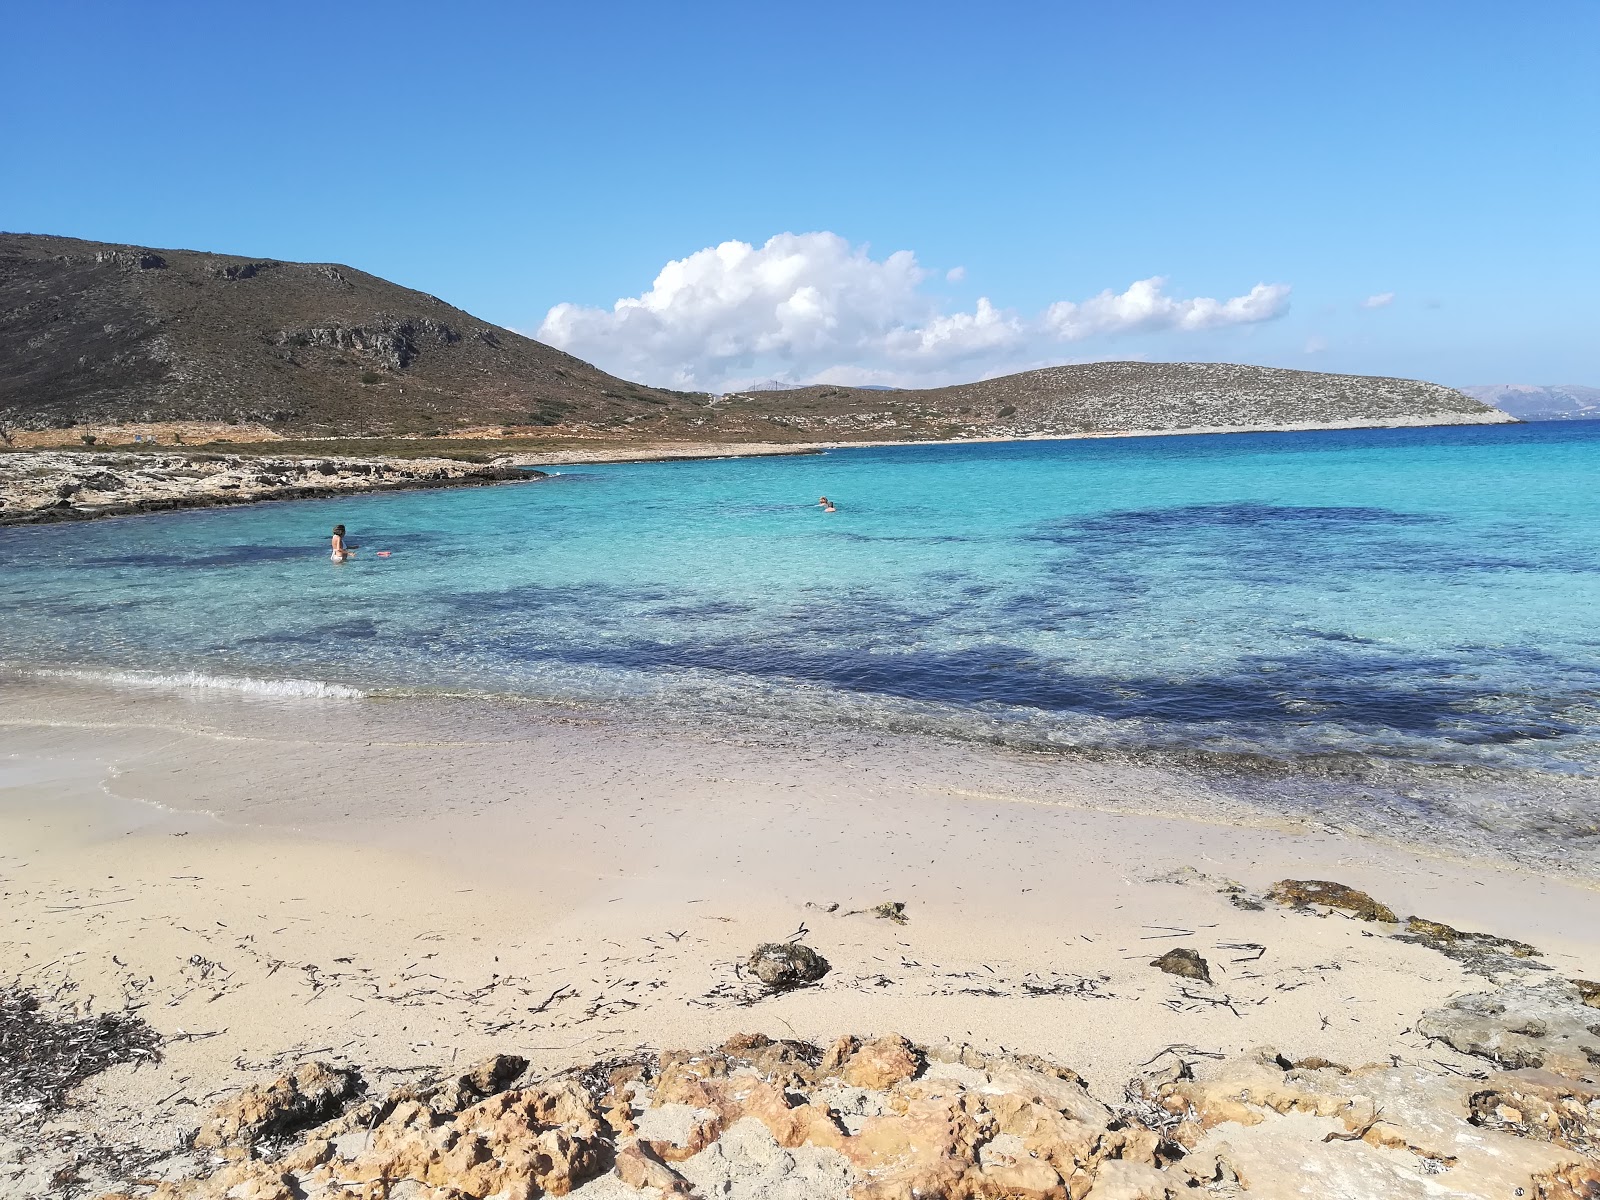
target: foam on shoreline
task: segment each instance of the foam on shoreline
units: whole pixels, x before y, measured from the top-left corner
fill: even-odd
[[[363,689],[317,679],[240,677],[217,675],[196,671],[166,673],[157,671],[74,669],[65,668],[23,668],[15,672],[25,677],[66,680],[101,686],[161,690],[212,690],[274,698],[363,699],[369,694]]]

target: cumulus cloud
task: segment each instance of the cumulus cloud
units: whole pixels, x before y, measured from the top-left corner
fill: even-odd
[[[1368,296],[1362,303],[1362,307],[1368,309],[1376,309],[1385,307],[1391,304],[1395,298],[1395,292],[1385,292]]]
[[[1063,340],[1075,341],[1094,336],[1162,330],[1197,331],[1270,320],[1288,310],[1289,286],[1257,284],[1248,294],[1223,301],[1207,298],[1177,300],[1164,294],[1165,278],[1154,277],[1133,283],[1120,295],[1107,290],[1081,304],[1061,300],[1049,306],[1043,317],[1044,326]]]
[[[1249,293],[1226,300],[1172,297],[1160,276],[1135,282],[1119,294],[1109,290],[1081,302],[1058,301],[1036,316],[1028,317],[982,296],[970,310],[952,311],[925,287],[931,276],[908,250],[881,258],[831,232],[777,235],[760,247],[732,240],[665,264],[648,292],[618,300],[608,309],[564,303],[551,308],[534,336],[623,376],[649,383],[710,390],[738,387],[742,381],[870,383],[905,386],[980,377],[1061,359],[1050,355],[1051,346],[1134,333],[1213,330],[1270,320],[1288,310],[1288,286],[1258,283]],[[955,267],[944,279],[958,283],[965,271]]]
[[[957,266],[946,272],[946,281],[953,283],[958,283],[964,281],[966,274],[966,269],[962,266]]]
[[[1317,354],[1325,352],[1329,349],[1329,341],[1321,335],[1312,335],[1307,340],[1304,347],[1304,354]]]

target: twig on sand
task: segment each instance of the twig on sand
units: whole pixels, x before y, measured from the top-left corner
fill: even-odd
[[[1196,993],[1187,988],[1180,988],[1180,994],[1184,999],[1202,1002],[1219,1007],[1225,1007],[1237,1017],[1241,1015],[1235,1007],[1230,997],[1225,996],[1218,998]]]
[[[544,1012],[553,1004],[572,995],[576,995],[576,991],[567,984],[563,984],[554,991],[542,1002],[528,1010],[532,1014],[538,1014]]]
[[[1206,1051],[1187,1044],[1172,1044],[1163,1049],[1139,1065],[1148,1066],[1163,1056],[1169,1054],[1175,1054],[1181,1057],[1187,1056],[1202,1057],[1220,1060],[1227,1056],[1222,1052]]]
[[[1264,956],[1266,949],[1264,945],[1256,943],[1216,943],[1218,949],[1245,951],[1255,952],[1247,957],[1239,957],[1231,959],[1230,962],[1237,964],[1257,961]]]
[[[1323,1143],[1338,1141],[1350,1142],[1363,1140],[1365,1136],[1379,1122],[1383,1109],[1374,1106],[1372,1117],[1359,1129],[1345,1132],[1331,1131],[1322,1139]]]

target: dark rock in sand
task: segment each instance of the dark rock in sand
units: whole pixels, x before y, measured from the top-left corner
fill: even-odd
[[[759,946],[750,957],[746,968],[764,984],[774,990],[787,990],[818,981],[828,973],[830,966],[826,959],[810,948],[798,943],[769,943]]]
[[[1362,920],[1396,923],[1399,919],[1392,909],[1374,899],[1366,893],[1336,882],[1316,880],[1283,880],[1274,884],[1267,894],[1268,899],[1289,907],[1302,908],[1318,905],[1347,911]]]
[[[1201,981],[1207,984],[1212,984],[1208,962],[1194,950],[1186,948],[1176,948],[1149,963],[1164,972],[1177,976]]]

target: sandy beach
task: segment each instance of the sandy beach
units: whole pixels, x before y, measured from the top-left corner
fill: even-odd
[[[1174,1045],[1234,1057],[1268,1045],[1291,1060],[1431,1064],[1472,1075],[1483,1064],[1416,1033],[1418,1014],[1492,982],[1428,946],[1395,939],[1395,926],[1256,900],[1279,879],[1334,880],[1368,892],[1395,912],[1534,944],[1553,977],[1600,975],[1600,894],[1593,879],[1450,858],[1253,809],[1176,773],[955,745],[755,728],[714,732],[644,726],[605,712],[467,701],[288,699],[15,679],[0,700],[0,869],[7,920],[0,941],[0,977],[83,1014],[135,1007],[162,1037],[161,1062],[112,1067],[34,1137],[0,1156],[0,1195],[27,1195],[59,1160],[94,1139],[149,1149],[174,1145],[218,1097],[312,1059],[352,1065],[376,1088],[507,1053],[548,1071],[640,1050],[709,1047],[742,1032],[828,1044],[840,1035],[903,1035],[919,1045],[956,1042],[1068,1064],[1105,1103]],[[740,968],[756,945],[796,938],[832,965],[821,983],[774,995]],[[1163,973],[1151,960],[1179,946],[1208,960],[1212,984]],[[887,901],[904,904],[904,924],[871,911]]]

